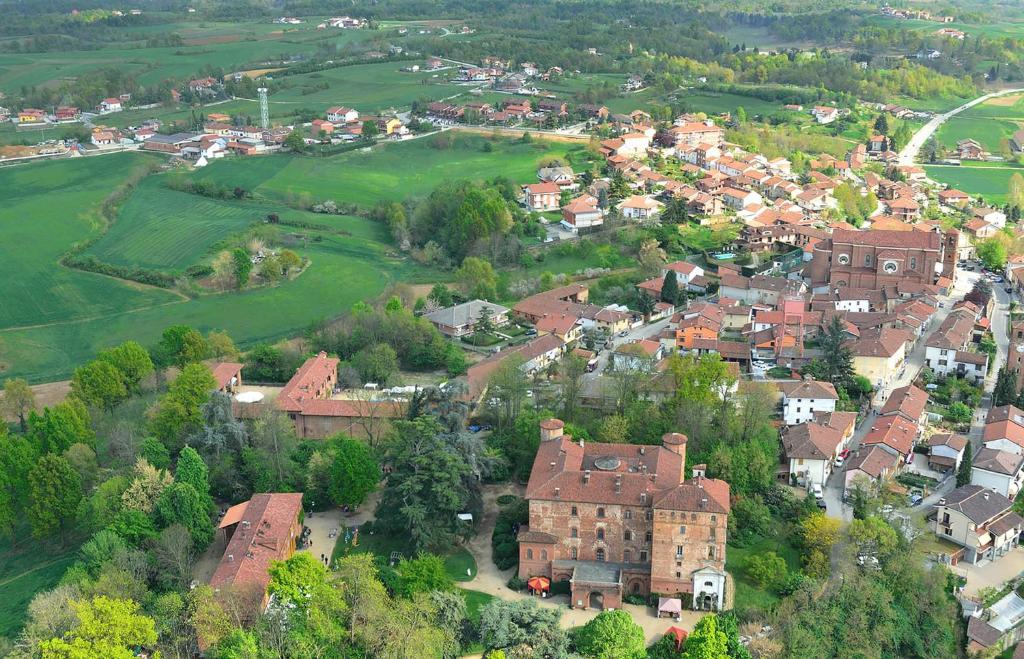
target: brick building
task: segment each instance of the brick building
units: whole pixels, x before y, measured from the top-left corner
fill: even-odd
[[[675,433],[665,435],[661,446],[575,442],[563,433],[564,423],[554,418],[541,423],[541,442],[525,495],[529,503],[529,526],[520,529],[520,578],[543,576],[570,583],[572,606],[583,608],[620,608],[623,596],[654,593],[683,597],[694,609],[713,610],[723,609],[726,589],[725,555],[728,516],[730,511],[729,485],[723,481],[704,477],[704,465],[695,465],[692,479],[685,478],[686,435]]]
[[[944,242],[940,233],[919,231],[912,232],[879,230],[865,231],[835,229],[830,238],[821,241],[815,245],[810,271],[812,285],[816,290],[827,286],[833,288],[846,286],[876,290],[903,282],[912,282],[931,285],[945,268],[943,261]]]

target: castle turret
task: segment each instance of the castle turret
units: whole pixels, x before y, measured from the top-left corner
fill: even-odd
[[[550,441],[558,439],[563,435],[564,425],[564,422],[558,419],[552,418],[540,422],[541,441]]]

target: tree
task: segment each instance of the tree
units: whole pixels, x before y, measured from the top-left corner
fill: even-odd
[[[973,451],[971,443],[967,442],[956,476],[956,486],[960,487],[971,483],[973,464]]]
[[[1012,404],[1017,398],[1016,384],[1017,378],[1017,373],[1005,366],[998,370],[997,381],[993,392],[994,406],[1002,406]]]
[[[976,251],[978,256],[982,261],[986,268],[993,270],[1002,270],[1006,265],[1009,254],[1009,250],[1004,236],[997,235],[990,238],[984,239],[976,243]]]
[[[331,479],[329,495],[333,504],[341,506],[357,506],[363,503],[368,495],[377,487],[380,479],[380,468],[365,444],[353,439],[340,435],[330,441],[334,457],[330,471]]]
[[[27,431],[27,414],[35,409],[34,393],[25,379],[11,378],[4,381],[2,402],[0,402],[0,410],[6,416],[16,417],[23,433]]]
[[[874,123],[874,128],[876,132],[884,136],[889,134],[889,128],[888,115],[883,112],[878,115]]]
[[[128,397],[128,390],[123,379],[121,372],[110,363],[105,361],[95,360],[75,369],[71,383],[71,392],[86,404],[101,408],[108,412]]]
[[[184,483],[172,483],[162,491],[153,508],[157,521],[165,527],[175,524],[180,524],[188,530],[197,549],[202,550],[213,540],[214,530],[206,502],[191,484]]]
[[[808,574],[819,577],[827,576],[829,569],[829,554],[833,545],[838,541],[840,524],[839,520],[827,516],[820,511],[815,511],[804,518],[800,523],[801,538],[804,552],[803,557]]]
[[[654,298],[645,291],[638,290],[636,298],[636,307],[638,312],[648,319],[655,309],[656,301]]]
[[[576,629],[572,635],[576,649],[584,655],[597,659],[646,659],[645,639],[643,629],[634,621],[628,612],[621,610],[615,611],[603,611],[584,625]]]
[[[501,431],[509,428],[520,413],[522,406],[525,401],[528,388],[528,381],[524,369],[524,361],[520,355],[512,355],[503,360],[489,377],[488,384],[488,390],[490,397],[496,399],[497,426]]]
[[[373,138],[379,135],[380,131],[375,120],[367,120],[362,123],[362,138]]]
[[[660,270],[666,259],[666,253],[660,246],[657,240],[651,239],[646,239],[641,242],[638,252],[638,260],[643,271],[647,273],[654,273]]]
[[[163,333],[161,340],[153,351],[153,360],[155,364],[164,367],[172,365],[183,367],[187,364],[204,360],[209,356],[209,346],[205,338],[196,330],[185,325],[176,325],[167,328]]]
[[[82,497],[81,478],[65,457],[51,454],[41,456],[36,465],[28,474],[30,504],[26,512],[34,537],[40,539],[48,537],[59,530],[62,536],[74,517]]]
[[[945,411],[944,418],[947,420],[957,424],[964,424],[970,422],[973,416],[973,410],[963,402],[957,401],[950,404]]]
[[[88,601],[74,601],[70,603],[78,623],[61,638],[54,638],[39,644],[43,659],[84,659],[88,657],[103,657],[107,659],[133,659],[136,655],[136,649],[156,645],[157,635],[153,619],[141,614],[139,603],[130,600],[113,599],[100,595]]]
[[[42,415],[31,412],[28,421],[28,435],[33,444],[40,453],[62,453],[75,443],[83,443],[90,446],[95,445],[95,435],[91,428],[91,419],[85,404],[75,397],[71,397],[52,408],[45,408]]]
[[[871,515],[863,519],[855,519],[851,522],[848,532],[851,541],[857,544],[861,551],[872,552],[884,557],[889,556],[900,547],[900,539],[896,530],[882,517]]]
[[[839,316],[833,316],[826,328],[824,333],[819,337],[819,346],[823,355],[822,360],[825,369],[823,381],[832,382],[837,388],[848,389],[852,384],[854,373],[852,351],[849,346],[846,331]]]
[[[290,150],[297,153],[303,153],[306,149],[306,145],[304,137],[299,129],[296,129],[288,134],[283,143],[284,146]]]
[[[746,569],[749,577],[762,588],[773,588],[785,579],[787,572],[787,566],[785,560],[773,551],[770,551],[760,555],[752,555],[747,561]]]
[[[84,491],[92,490],[91,489],[98,472],[98,465],[95,451],[90,447],[81,443],[74,444],[65,451],[64,456],[72,467],[79,475],[81,479]]]
[[[597,433],[598,440],[603,443],[624,443],[629,437],[629,421],[623,416],[617,414],[613,414],[604,418]]]
[[[134,478],[122,495],[122,502],[125,508],[135,510],[147,514],[151,512],[157,500],[165,489],[173,482],[173,477],[165,471],[154,467],[140,457],[134,467]]]
[[[284,489],[292,476],[293,464],[290,459],[296,444],[295,425],[284,413],[274,410],[266,410],[252,425],[249,442],[264,458],[277,484],[275,489]]]
[[[212,512],[215,508],[212,497],[210,496],[209,473],[208,467],[197,451],[190,446],[186,445],[179,454],[174,476],[176,482],[189,484],[193,487],[205,504],[208,511]]]
[[[228,333],[223,331],[210,331],[206,338],[210,357],[223,360],[237,360],[239,357],[239,351]]]
[[[568,421],[575,421],[582,393],[587,364],[587,360],[572,352],[567,352],[561,358],[558,367],[562,413],[562,418]]]
[[[454,581],[447,571],[444,559],[435,554],[420,553],[416,557],[411,559],[403,558],[396,569],[401,580],[399,591],[402,596],[411,598],[415,593],[428,593],[434,591],[445,591],[454,589]]]
[[[237,289],[243,289],[248,284],[253,266],[251,258],[248,252],[245,249],[237,248],[232,251],[233,270],[235,277]]]
[[[185,437],[202,426],[202,407],[210,398],[210,393],[216,389],[216,382],[208,367],[200,363],[190,363],[186,365],[150,414],[150,431],[173,452],[183,445]]]
[[[155,579],[164,587],[170,589],[185,590],[191,581],[193,565],[195,558],[194,543],[189,530],[180,524],[172,524],[160,532],[159,536],[150,542],[150,547],[155,563]]]
[[[134,341],[127,341],[116,347],[102,351],[97,355],[98,360],[107,362],[119,371],[126,386],[130,392],[137,392],[141,381],[154,373],[154,364],[148,352],[138,343]]]
[[[695,626],[693,632],[687,637],[683,659],[728,659],[728,637],[719,627],[719,621],[718,616],[712,614],[703,617]]]
[[[398,361],[396,352],[392,347],[384,343],[376,343],[362,349],[353,355],[351,362],[352,367],[357,371],[361,380],[365,383],[372,382],[386,387],[398,371]]]
[[[377,509],[377,523],[383,531],[408,537],[412,547],[417,550],[443,550],[452,546],[460,536],[464,536],[468,530],[457,518],[458,513],[465,512],[479,492],[478,487],[472,479],[472,472],[464,457],[445,442],[441,435],[441,426],[434,417],[424,416],[412,421],[396,421],[396,434],[384,455],[393,468],[388,475]]]
[[[1020,207],[1024,206],[1024,177],[1019,173],[1014,173],[1010,178],[1008,185],[1008,189],[1007,200],[1010,205]]]
[[[568,648],[568,638],[559,625],[561,610],[540,607],[534,599],[509,601],[496,599],[487,604],[480,610],[480,637],[486,651],[501,650],[514,656],[555,658],[566,656]]]
[[[744,124],[747,120],[747,115],[745,110],[742,106],[738,106],[735,111],[734,116],[735,121],[739,124]]]
[[[678,304],[680,297],[680,291],[675,271],[669,270],[664,277],[661,293],[661,301],[673,305]]]
[[[487,300],[497,299],[497,276],[491,263],[484,259],[475,257],[468,257],[463,260],[461,267],[455,273],[455,278],[459,281],[467,295],[472,298]]]
[[[29,486],[28,476],[36,464],[36,451],[27,439],[10,435],[5,426],[0,426],[0,535],[11,535],[23,512],[30,503],[31,490]]]

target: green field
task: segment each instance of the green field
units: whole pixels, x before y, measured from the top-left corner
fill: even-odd
[[[72,547],[51,551],[45,547],[33,546],[29,549],[11,550],[5,543],[0,554],[0,637],[13,639],[24,623],[29,602],[38,592],[52,588],[57,584],[76,557],[77,547]]]
[[[937,166],[931,165],[925,167],[929,177],[938,182],[949,185],[972,195],[982,195],[989,204],[1001,204],[1005,203],[1009,180],[1013,173],[1020,168],[1013,167]]]
[[[385,226],[361,217],[317,215],[288,208],[287,203],[305,197],[371,206],[380,200],[425,196],[442,182],[461,177],[479,179],[503,175],[518,183],[534,181],[537,163],[547,157],[568,155],[578,169],[586,166],[581,146],[552,143],[492,142],[493,152],[484,152],[485,137],[458,136],[448,148],[435,148],[432,137],[380,146],[368,153],[352,152],[325,159],[287,156],[219,160],[195,175],[254,191],[253,201],[217,201],[163,188],[160,173],[142,182],[122,206],[110,233],[91,246],[92,253],[114,263],[177,270],[204,259],[217,242],[261,219],[269,210],[311,226],[294,232],[307,237],[296,248],[311,264],[301,275],[276,287],[184,298],[174,292],[66,268],[57,262],[73,243],[98,235],[100,228],[95,209],[131,170],[151,159],[138,153],[63,160],[0,169],[0,188],[5,191],[5,204],[0,207],[0,236],[10,248],[0,266],[0,372],[9,377],[26,377],[35,382],[61,379],[101,349],[128,339],[153,344],[166,326],[184,322],[201,330],[224,329],[241,345],[288,337],[317,320],[338,316],[357,301],[376,299],[391,282],[428,283],[448,276],[395,255]]]
[[[184,46],[147,48],[144,41],[118,43],[116,47],[93,50],[20,54],[0,54],[0,90],[15,93],[23,86],[47,86],[100,69],[113,66],[136,73],[141,84],[155,84],[167,78],[185,79],[196,75],[212,62],[228,70],[258,65],[263,62],[315,53],[321,45],[340,46],[370,37],[374,33],[363,30],[338,30],[318,31],[309,23],[299,26],[275,26],[259,23],[215,23],[180,32],[186,40]],[[161,26],[160,33],[167,27]]]
[[[493,142],[493,152],[484,152],[483,147],[488,140],[484,137],[459,135],[449,148],[435,148],[435,136],[391,144],[365,152],[355,151],[326,159],[284,156],[254,160],[226,160],[211,164],[195,175],[198,180],[216,181],[232,187],[241,186],[269,199],[287,200],[305,194],[316,200],[332,199],[370,207],[379,201],[424,196],[445,181],[461,178],[484,179],[502,175],[517,183],[534,182],[539,161],[553,157],[565,157],[568,151],[577,170],[585,166],[584,151],[578,146],[537,141],[529,144],[513,143],[501,140]]]
[[[244,202],[216,200],[165,188],[164,177],[151,175],[138,187],[120,210],[117,220],[106,234],[85,252],[103,261],[117,265],[136,266],[151,269],[179,272],[199,261],[214,243],[263,220],[272,208]]]
[[[466,92],[470,87],[447,82],[445,77],[450,71],[440,73],[420,72],[402,72],[400,68],[417,62],[403,61],[346,66],[305,74],[279,77],[280,84],[288,86],[271,96],[271,105],[288,105],[295,107],[326,108],[333,105],[351,106],[364,113],[371,113],[390,108],[408,107],[416,99],[424,97],[434,100]],[[324,84],[330,85],[328,89],[318,89]]]
[[[1000,154],[1002,140],[1008,140],[1019,128],[1019,124],[1005,119],[956,116],[946,121],[938,130],[937,139],[951,149],[955,149],[957,142],[963,139],[973,139],[977,141],[988,151],[994,154]]]
[[[955,21],[951,23],[941,24],[935,21],[919,20],[915,19],[907,20],[878,15],[870,18],[869,21],[873,24],[889,28],[895,28],[933,33],[943,27],[948,27],[961,30],[967,34],[969,38],[973,36],[982,36],[999,39],[1008,37],[1018,39],[1024,36],[1024,23],[1017,21],[1001,21],[983,24],[963,23]]]
[[[1014,94],[991,99],[966,110],[960,115],[961,117],[996,118],[1024,120],[1024,94]]]
[[[750,557],[772,551],[784,558],[790,571],[800,570],[799,554],[793,546],[774,538],[760,538],[748,546],[741,548],[730,545],[727,549],[726,569],[734,577],[736,587],[734,609],[748,609],[767,610],[780,600],[778,596],[760,587],[746,575],[746,562]]]

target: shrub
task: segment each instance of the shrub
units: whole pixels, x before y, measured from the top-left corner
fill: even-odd
[[[492,536],[492,559],[497,567],[502,570],[510,568],[517,564],[519,555],[516,537],[520,525],[528,522],[528,504],[522,499],[515,497],[513,501],[504,506],[499,513]]]
[[[520,591],[526,588],[526,581],[522,579],[517,575],[513,575],[508,581],[506,585],[510,589],[514,591]]]

